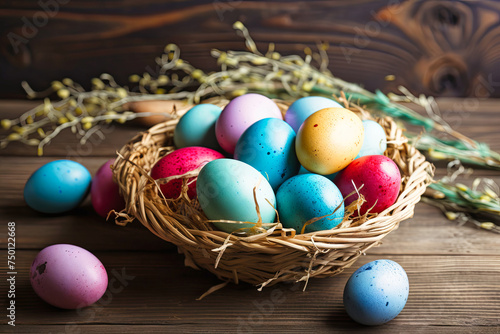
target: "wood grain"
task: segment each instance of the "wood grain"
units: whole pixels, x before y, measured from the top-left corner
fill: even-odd
[[[216,69],[216,62],[209,56],[212,48],[242,50],[244,41],[231,30],[232,23],[240,19],[249,29],[260,47],[264,50],[269,42],[275,42],[281,54],[302,53],[306,46],[315,47],[318,42],[328,42],[331,46],[329,50],[330,68],[334,74],[346,80],[362,84],[371,90],[392,91],[401,83],[417,93],[445,96],[500,96],[498,35],[500,6],[495,0],[475,1],[439,1],[424,2],[416,0],[396,1],[379,0],[299,1],[260,1],[218,0],[167,1],[151,0],[137,3],[124,0],[109,2],[71,0],[53,0],[58,9],[44,9],[38,2],[23,0],[0,4],[0,15],[3,24],[0,30],[0,71],[3,79],[0,83],[1,96],[22,96],[20,82],[25,79],[38,89],[46,88],[51,82],[68,76],[87,86],[91,78],[108,71],[124,84],[132,73],[155,72],[154,59],[168,43],[177,43],[182,49],[184,58],[196,66],[208,71]],[[397,79],[389,82],[384,79],[391,74]]]
[[[100,301],[106,306],[77,311],[61,311],[46,304],[36,297],[29,284],[27,272],[36,252],[23,250],[18,261],[18,292],[17,297],[19,325],[63,325],[69,323],[83,327],[94,324],[107,324],[159,325],[169,327],[204,328],[228,332],[237,332],[239,326],[264,330],[269,326],[281,326],[283,331],[299,326],[302,330],[311,328],[317,331],[360,329],[364,327],[355,324],[346,315],[342,305],[343,287],[355,268],[350,268],[337,277],[322,279],[311,279],[306,292],[301,291],[302,284],[290,285],[285,284],[258,291],[250,285],[230,285],[201,301],[195,300],[210,286],[219,283],[210,274],[183,267],[181,256],[173,253],[117,252],[95,252],[107,269],[111,279],[116,272],[125,274],[128,278],[122,290]],[[437,256],[393,255],[387,257],[401,264],[407,272],[411,286],[410,294],[406,306],[398,317],[382,328],[389,333],[394,329],[416,330],[419,326],[459,326],[488,328],[500,325],[500,298],[500,288],[496,279],[500,273],[500,258],[496,256],[482,257],[462,255],[454,256]],[[381,257],[368,254],[359,260],[356,267]],[[5,283],[1,282],[0,288],[5,289]]]

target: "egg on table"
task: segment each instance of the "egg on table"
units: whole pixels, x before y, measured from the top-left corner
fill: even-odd
[[[30,273],[30,282],[36,294],[46,302],[54,306],[65,309],[74,309],[86,307],[96,302],[102,297],[106,290],[108,282],[108,277],[105,269],[100,260],[90,252],[78,246],[66,244],[56,244],[47,247],[38,253],[31,266]]]
[[[299,129],[296,140],[296,154],[302,166],[312,172],[323,175],[327,175],[340,171],[353,161],[359,152],[363,143],[364,130],[361,119],[353,112],[344,108],[327,108],[317,111],[306,119]]]
[[[241,161],[230,159],[217,159],[206,164],[201,170],[198,177],[196,187],[200,206],[209,220],[225,220],[247,222],[240,224],[221,222],[213,223],[217,228],[228,233],[232,233],[238,229],[254,227],[258,220],[254,195],[254,188],[256,188],[256,197],[263,223],[269,224],[274,222],[276,215],[275,209],[276,201],[274,192],[270,184],[260,172],[251,166]]]
[[[113,179],[113,173],[111,167],[115,160],[114,159],[110,159],[99,168],[93,179],[90,192],[91,196],[92,205],[97,214],[105,218],[111,210],[120,211],[125,208],[125,202],[119,192],[118,184],[115,183]]]
[[[409,281],[405,270],[397,263],[393,261],[383,259],[373,261],[362,266],[351,275],[345,287],[343,295],[343,301],[345,309],[349,316],[358,323],[366,325],[381,325],[395,318],[403,309],[407,301],[409,294]]]
[[[171,152],[156,162],[151,171],[151,177],[155,180],[184,174],[202,167],[207,163],[213,160],[225,157],[220,153],[214,150],[204,147],[186,147]],[[167,199],[179,198],[182,190],[183,182],[182,178],[171,179],[168,183],[160,184],[160,190]],[[187,193],[190,198],[196,198],[196,182],[194,176],[188,180],[189,184]]]
[[[276,195],[279,217],[283,227],[295,229],[297,233],[301,233],[303,227],[310,219],[330,215],[317,221],[305,227],[305,233],[325,230],[333,228],[343,221],[344,213],[344,207],[342,195],[334,183],[330,180],[323,176],[315,174],[304,174],[292,177],[283,183],[278,190]]]
[[[236,144],[243,132],[253,124],[258,121],[265,118],[273,118],[282,119],[282,115],[280,110],[276,104],[270,99],[263,95],[251,93],[239,96],[230,101],[224,108],[219,117],[216,123],[216,134],[218,142],[223,149],[233,155]]]
[[[329,98],[318,96],[308,96],[299,99],[292,103],[288,109],[285,114],[285,120],[293,129],[297,133],[300,127],[305,120],[311,115],[317,111],[321,110],[321,109],[333,107],[334,108],[343,108],[340,104]]]
[[[24,199],[28,206],[39,212],[53,214],[66,212],[75,208],[85,199],[90,189],[91,183],[91,174],[84,166],[76,162],[69,160],[57,160],[48,163],[36,170],[30,177],[26,183],[24,189]]]
[[[285,121],[275,118],[267,118],[256,122],[249,127],[241,136],[236,145],[234,155],[234,159],[242,161],[252,166],[262,173],[268,180],[275,192],[283,182],[292,176],[296,175],[300,166],[295,151],[295,133],[291,127]]]

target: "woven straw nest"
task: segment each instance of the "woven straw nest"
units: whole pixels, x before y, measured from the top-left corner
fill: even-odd
[[[167,200],[162,196],[157,183],[149,176],[149,171],[160,158],[174,150],[173,143],[173,133],[179,117],[185,110],[176,112],[173,119],[156,125],[135,137],[120,150],[114,166],[114,177],[127,204],[125,211],[118,214],[117,223],[123,225],[135,219],[139,221],[157,236],[176,245],[185,258],[185,265],[198,269],[203,268],[211,272],[224,281],[247,282],[263,288],[284,281],[307,281],[311,277],[329,277],[340,273],[352,264],[371,247],[379,245],[385,236],[398,227],[400,222],[413,216],[414,208],[433,176],[434,168],[419,151],[409,144],[402,131],[392,119],[388,117],[375,120],[386,129],[388,147],[385,154],[399,165],[402,177],[401,189],[397,200],[392,206],[381,213],[363,218],[346,219],[334,229],[304,234],[294,233],[278,224],[266,232],[250,236],[239,236],[218,230],[208,222],[196,199],[189,199],[186,192],[188,180],[198,174],[199,170],[182,175],[185,188],[179,199]],[[363,119],[370,118],[360,107],[350,108]],[[227,100],[218,99],[214,104],[225,105]],[[284,112],[288,104],[277,101]]]

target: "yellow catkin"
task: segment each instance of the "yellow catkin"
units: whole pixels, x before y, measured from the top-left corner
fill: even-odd
[[[1,122],[1,127],[6,130],[7,130],[11,127],[12,123],[11,120],[7,119],[2,119]]]
[[[140,76],[136,74],[131,75],[129,77],[129,81],[134,83],[139,82],[140,78]]]
[[[67,89],[61,89],[57,91],[57,95],[62,99],[68,98],[70,95],[70,91]]]

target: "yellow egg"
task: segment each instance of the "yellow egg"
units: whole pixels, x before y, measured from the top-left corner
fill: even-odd
[[[326,108],[318,111],[307,118],[301,126],[298,131],[296,139],[296,154],[302,166],[311,172],[324,175],[331,174],[339,171],[346,167],[349,163],[355,159],[361,148],[363,141],[364,132],[362,122],[360,118],[350,110],[343,108]]]

